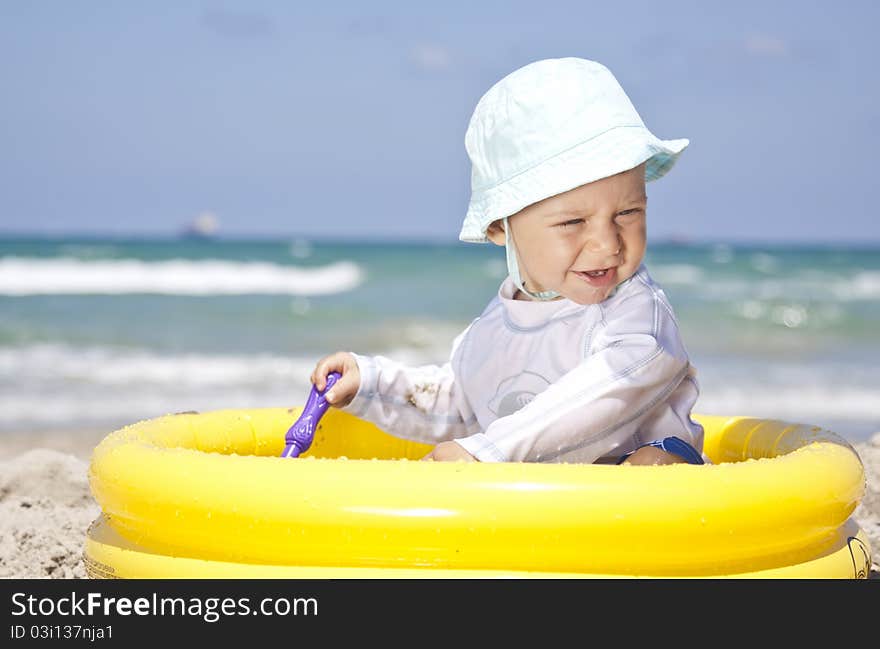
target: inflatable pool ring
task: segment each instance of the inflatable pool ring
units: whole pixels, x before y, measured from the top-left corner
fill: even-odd
[[[91,577],[226,577],[289,578],[514,576],[519,577],[868,577],[872,553],[866,535],[850,517],[865,489],[864,469],[856,452],[838,435],[817,427],[774,420],[694,415],[705,428],[704,450],[714,465],[625,466],[580,464],[419,462],[432,447],[390,436],[369,423],[332,408],[314,431],[314,444],[297,459],[279,457],[285,447],[285,430],[304,410],[273,408],[170,415],[128,426],[107,436],[94,450],[89,472],[90,487],[103,512],[89,529],[84,550],[85,565]]]

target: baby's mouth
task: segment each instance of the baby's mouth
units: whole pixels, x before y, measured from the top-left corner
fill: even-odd
[[[578,276],[589,284],[595,287],[601,287],[611,282],[615,278],[617,270],[616,267],[608,267],[610,268],[597,269],[585,271],[574,271]]]
[[[593,277],[601,277],[612,271],[615,271],[617,267],[615,265],[610,267],[579,271],[574,271],[577,273],[583,275],[587,275]]]

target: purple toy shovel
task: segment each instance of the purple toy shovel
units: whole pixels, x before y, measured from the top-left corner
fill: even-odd
[[[285,438],[286,445],[281,457],[290,457],[295,458],[308,449],[312,443],[314,434],[320,419],[331,405],[323,397],[342,375],[338,372],[331,372],[327,375],[325,389],[319,392],[317,388],[313,385],[307,402],[300,416],[287,432]]]

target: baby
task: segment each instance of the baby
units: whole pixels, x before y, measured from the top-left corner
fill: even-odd
[[[459,238],[463,241],[505,246],[509,275],[481,314],[454,340],[448,363],[408,368],[385,357],[336,352],[317,361],[310,380],[321,391],[329,371],[343,374],[326,396],[328,402],[397,436],[436,445],[424,459],[495,462],[512,461],[650,464],[703,463],[703,428],[689,416],[700,392],[671,305],[645,266],[647,198],[645,184],[668,173],[689,140],[658,140],[646,127],[614,75],[601,63],[577,58],[539,60],[513,72],[491,87],[476,105],[464,139],[472,166],[470,203]]]

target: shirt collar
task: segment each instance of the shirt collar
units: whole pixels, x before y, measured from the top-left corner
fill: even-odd
[[[611,295],[598,305],[582,305],[563,297],[553,300],[546,301],[532,300],[516,300],[512,298],[518,289],[508,274],[498,289],[498,298],[506,312],[508,319],[515,325],[525,327],[533,327],[542,325],[552,319],[572,314],[585,309],[594,308],[600,305],[606,306],[620,297],[626,287],[631,286],[634,278],[638,275],[647,273],[646,267],[642,263],[637,270],[630,278],[619,284]]]
[[[580,305],[564,297],[548,301],[530,300],[516,300],[512,298],[518,289],[508,275],[502,283],[498,291],[498,298],[506,312],[507,317],[513,324],[523,327],[533,327],[540,326],[553,319],[570,311],[575,311],[585,308],[584,304]]]

